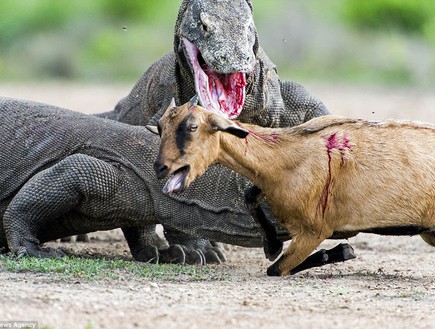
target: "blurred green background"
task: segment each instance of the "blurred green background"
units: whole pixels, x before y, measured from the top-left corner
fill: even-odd
[[[262,46],[277,65],[281,78],[308,81],[329,81],[359,84],[368,84],[435,87],[435,0],[253,0],[256,25]],[[89,82],[135,82],[147,67],[166,52],[172,50],[173,28],[181,0],[18,0],[0,0],[0,81],[17,81],[66,80]]]

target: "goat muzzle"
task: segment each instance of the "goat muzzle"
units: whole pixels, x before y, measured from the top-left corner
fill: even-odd
[[[168,166],[163,163],[159,161],[156,161],[154,164],[154,170],[158,179],[162,179],[166,177],[168,175],[169,171],[169,170]]]

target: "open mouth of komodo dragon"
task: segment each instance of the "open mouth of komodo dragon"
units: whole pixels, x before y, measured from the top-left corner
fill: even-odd
[[[198,48],[191,42],[185,38],[182,39],[185,49],[194,71],[195,86],[201,105],[209,110],[223,115],[229,119],[236,119],[240,114],[244,105],[246,81],[246,74],[242,72],[238,72],[226,74],[220,74],[211,69],[208,64],[204,61]]]

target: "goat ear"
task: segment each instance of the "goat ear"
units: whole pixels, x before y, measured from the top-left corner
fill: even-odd
[[[154,134],[158,134],[157,135],[159,134],[157,126],[151,125],[146,125],[145,127],[151,132]]]
[[[245,138],[249,135],[249,131],[246,130],[238,126],[234,125],[235,126],[230,126],[228,127],[224,130],[223,131],[231,134],[237,137],[241,138]]]
[[[176,105],[174,97],[171,99],[170,105],[167,107],[176,107]]]
[[[212,120],[211,125],[214,131],[221,131],[232,134],[233,135],[240,138],[245,138],[249,133],[249,131],[243,128],[232,121],[229,120],[220,116],[215,116]]]

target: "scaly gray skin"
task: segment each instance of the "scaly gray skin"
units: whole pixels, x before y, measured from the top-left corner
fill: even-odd
[[[279,127],[298,125],[314,117],[329,114],[323,103],[311,95],[300,85],[292,81],[281,81],[274,65],[260,46],[252,14],[252,5],[250,0],[184,0],[180,7],[174,31],[174,50],[155,62],[142,76],[128,96],[121,100],[113,111],[101,114],[100,116],[135,125],[155,124],[170,102],[173,97],[177,104],[183,104],[198,93],[202,105],[211,110],[217,111],[231,118],[236,118],[240,121],[264,126]],[[219,106],[214,92],[203,92],[207,84],[201,83],[199,77],[204,78],[206,74],[198,66],[199,61],[211,80],[213,76],[224,84],[226,79],[242,85],[246,83],[245,87],[227,89],[227,97],[223,106]],[[195,248],[201,248],[191,236],[168,230],[166,226],[166,236],[170,244],[176,243]],[[235,192],[225,193],[221,190],[211,191],[208,186],[206,195],[221,194],[221,198],[229,200],[240,197]],[[182,216],[173,220],[182,222]],[[210,175],[211,180],[218,179]],[[201,55],[193,56],[197,52]]]
[[[247,182],[223,167],[213,167],[193,192],[170,198],[162,193],[163,182],[158,181],[152,166],[158,151],[159,137],[149,132],[145,127],[135,126],[29,101],[0,98],[0,116],[3,131],[0,135],[0,216],[4,219],[0,224],[0,250],[40,257],[55,257],[63,255],[60,251],[40,247],[41,243],[62,237],[102,230],[122,228],[133,256],[137,261],[205,263],[205,259],[218,262],[225,258],[218,245],[210,245],[207,239],[200,247],[200,252],[196,251],[203,238],[249,247],[262,247],[262,241],[257,225],[244,207],[243,192]],[[170,246],[155,233],[154,226],[159,223],[170,229],[186,233],[195,237],[195,245],[188,245],[189,251],[176,244]],[[228,201],[221,195],[241,195]],[[212,192],[219,189],[221,194]]]

